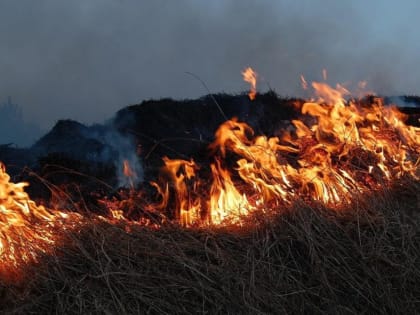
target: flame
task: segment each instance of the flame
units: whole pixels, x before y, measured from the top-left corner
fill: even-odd
[[[123,162],[123,172],[124,176],[128,179],[131,189],[134,189],[134,182],[137,177],[136,173],[133,170],[130,165],[129,161],[125,159]]]
[[[31,200],[24,189],[28,184],[23,182],[19,183],[14,183],[10,181],[10,176],[6,173],[4,165],[0,162],[0,256],[1,260],[0,269],[0,275],[3,277],[18,277],[18,269],[25,264],[37,262],[40,255],[50,253],[55,244],[61,240],[57,235],[63,235],[64,231],[74,229],[77,225],[80,219],[80,215],[73,213],[67,213],[59,211],[49,210],[42,206],[38,206],[35,202]]]
[[[219,224],[228,221],[232,223],[236,223],[240,222],[241,216],[248,214],[249,210],[252,208],[248,202],[246,195],[241,195],[235,186],[231,178],[229,171],[221,167],[221,162],[217,159],[215,164],[211,164],[211,169],[213,177],[213,183],[210,189],[210,201],[209,205],[211,210],[210,215],[210,222],[214,224]]]
[[[307,90],[308,88],[308,84],[304,76],[302,75],[300,75],[301,85],[303,90]]]
[[[200,221],[200,200],[194,196],[194,192],[196,192],[198,182],[194,182],[194,178],[198,169],[198,168],[194,161],[187,161],[178,159],[174,160],[164,157],[163,160],[165,165],[161,168],[161,185],[152,181],[152,185],[158,189],[158,194],[161,196],[162,202],[156,207],[161,210],[166,210],[169,204],[170,192],[170,184],[175,193],[175,213],[172,213],[175,219],[185,225],[191,225],[199,221]],[[194,183],[193,187],[187,182]]]
[[[379,189],[388,183],[405,175],[418,179],[418,166],[420,162],[420,128],[405,125],[403,121],[404,117],[396,108],[384,106],[379,98],[372,106],[363,106],[355,101],[346,101],[344,97],[351,93],[340,84],[333,88],[325,83],[313,82],[312,86],[318,98],[318,102],[305,102],[301,108],[302,114],[309,116],[310,120],[293,120],[294,132],[284,132],[282,137],[255,136],[252,128],[245,123],[234,118],[223,123],[215,133],[215,140],[210,146],[215,162],[210,165],[212,184],[207,192],[201,191],[201,199],[208,195],[208,200],[204,202],[190,197],[200,195],[197,189],[205,181],[192,172],[189,176],[188,167],[180,173],[180,165],[193,167],[194,161],[172,160],[165,158],[165,171],[171,174],[170,181],[175,187],[177,213],[201,212],[202,223],[209,222],[213,224],[240,223],[242,217],[258,209],[287,206],[297,199],[322,202],[332,208],[339,210],[342,205],[351,203],[354,193],[367,193],[374,189]],[[159,190],[167,206],[170,193],[166,182]],[[225,165],[232,157],[236,158],[236,167],[229,171]],[[183,224],[189,225],[192,220],[182,220]],[[195,216],[194,220],[200,220],[200,216]]]
[[[419,180],[420,148],[420,128],[404,125],[405,117],[395,107],[384,106],[380,98],[375,98],[373,104],[367,105],[354,100],[346,101],[345,97],[351,93],[340,84],[333,88],[325,83],[313,82],[312,86],[318,101],[305,102],[300,108],[303,118],[291,122],[291,128],[278,137],[257,136],[250,126],[233,118],[222,123],[215,133],[215,140],[209,147],[212,161],[209,169],[198,164],[193,160],[171,159],[164,157],[159,179],[151,184],[156,189],[159,200],[146,206],[147,210],[159,215],[158,221],[143,217],[133,222],[123,211],[122,201],[102,200],[109,210],[109,218],[97,217],[111,224],[125,224],[128,233],[132,224],[145,225],[157,228],[162,222],[171,221],[186,226],[196,226],[212,224],[241,224],[243,218],[258,210],[281,209],[288,206],[298,199],[308,202],[320,202],[339,212],[342,205],[351,204],[354,193],[368,193],[372,190],[381,189],[396,179],[406,176]],[[50,254],[62,240],[66,231],[80,228],[85,220],[80,214],[48,209],[33,202],[24,190],[28,183],[12,183],[4,167],[0,162],[0,276],[17,274],[20,266],[37,261],[41,255]],[[255,97],[256,74],[250,67],[242,73],[251,86],[250,98]],[[124,175],[131,179],[136,176],[127,160],[123,162]],[[133,198],[133,203],[141,199],[142,194],[134,191],[133,186],[128,199]],[[308,87],[302,75],[302,82]]]
[[[243,76],[243,80],[249,83],[250,85],[250,91],[248,94],[248,95],[251,101],[255,99],[257,90],[256,89],[257,79],[258,75],[257,74],[251,67],[247,67],[242,73]]]
[[[124,160],[123,163],[123,172],[125,176],[131,178],[129,177],[134,177],[135,175],[135,174],[132,169],[128,160]]]

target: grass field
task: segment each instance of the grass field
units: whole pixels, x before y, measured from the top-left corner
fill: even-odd
[[[157,230],[133,226],[129,233],[123,224],[119,226],[93,220],[79,232],[68,233],[65,247],[57,248],[55,255],[42,258],[39,263],[22,271],[22,281],[3,282],[0,287],[0,312],[7,314],[235,314],[294,314],[299,313],[318,314],[412,314],[420,311],[420,183],[411,181],[398,183],[388,190],[365,197],[356,198],[354,204],[338,212],[315,205],[311,206],[298,203],[290,210],[273,210],[272,214],[256,214],[248,219],[242,227],[228,227],[191,229],[167,225]]]

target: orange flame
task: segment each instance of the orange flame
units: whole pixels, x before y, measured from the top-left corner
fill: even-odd
[[[51,252],[53,245],[60,241],[60,239],[57,234],[63,235],[63,231],[73,229],[79,223],[80,215],[73,213],[70,214],[59,211],[48,210],[42,206],[37,205],[32,201],[24,190],[28,183],[14,183],[10,182],[10,176],[6,173],[4,165],[0,163],[0,257],[1,261],[0,268],[0,275],[5,278],[18,277],[18,269],[23,265],[30,263],[37,262],[39,255]]]
[[[213,183],[210,189],[210,201],[209,205],[211,210],[210,215],[210,222],[214,224],[219,224],[228,221],[232,223],[236,223],[240,222],[241,216],[247,215],[251,207],[245,195],[241,195],[235,186],[228,171],[222,168],[218,159],[215,164],[211,164],[211,169],[213,177]]]
[[[242,73],[243,76],[243,80],[249,83],[250,85],[250,91],[248,94],[250,100],[254,100],[256,97],[257,90],[256,89],[257,79],[258,75],[257,74],[251,67],[247,67]]]
[[[294,132],[285,132],[283,137],[254,136],[254,132],[250,126],[235,119],[229,120],[222,124],[215,133],[215,141],[210,145],[215,161],[211,166],[213,182],[208,193],[203,194],[209,198],[207,202],[194,201],[192,209],[196,210],[197,205],[207,205],[206,209],[200,208],[201,213],[207,213],[208,221],[214,224],[229,223],[240,223],[241,216],[246,215],[257,209],[263,209],[272,205],[277,207],[291,203],[297,198],[319,201],[339,210],[341,204],[351,203],[354,192],[364,193],[380,188],[393,180],[405,175],[418,179],[418,166],[420,162],[420,128],[405,125],[402,120],[403,116],[395,108],[383,106],[380,101],[370,107],[365,107],[353,101],[348,102],[343,98],[350,92],[339,84],[335,89],[326,84],[314,82],[312,85],[318,97],[318,102],[307,102],[301,107],[302,114],[312,116],[312,123],[306,124],[301,120],[293,120]],[[184,206],[192,202],[185,199],[193,190],[188,191],[187,187],[196,187],[203,181],[195,175],[188,177],[190,184],[185,184],[186,175],[179,175],[172,178],[176,188],[178,211],[189,211]],[[228,171],[222,164],[228,153],[237,157],[235,173]],[[171,162],[177,165],[194,165],[193,161],[171,160],[165,159],[166,168]],[[169,196],[168,189],[159,188]],[[179,174],[178,166],[172,174]]]
[[[123,172],[124,176],[128,179],[131,189],[134,189],[134,180],[135,180],[137,176],[136,174],[131,167],[129,162],[128,160],[124,160],[123,163]]]
[[[134,177],[135,175],[135,174],[132,169],[128,160],[124,160],[123,163],[123,172],[126,177]]]
[[[191,225],[200,221],[200,199],[193,197],[197,187],[196,181],[192,186],[187,182],[193,182],[196,172],[198,168],[194,161],[174,160],[164,157],[163,160],[165,165],[161,170],[161,184],[159,184],[152,182],[153,186],[158,188],[158,192],[162,199],[161,203],[157,207],[162,210],[166,209],[169,203],[170,193],[170,187],[175,191],[175,213],[173,213],[175,219],[184,225]]]
[[[318,98],[317,102],[306,102],[300,107],[305,119],[292,121],[292,130],[284,132],[281,137],[255,136],[252,127],[234,118],[221,124],[215,134],[215,140],[210,146],[213,160],[208,171],[191,160],[163,158],[164,165],[161,169],[159,180],[151,183],[160,197],[160,201],[149,206],[162,214],[162,221],[171,220],[185,226],[232,223],[241,224],[242,218],[257,210],[276,209],[292,204],[298,198],[308,202],[318,201],[338,211],[341,205],[351,203],[354,193],[366,193],[374,189],[379,189],[404,175],[419,180],[420,148],[420,128],[404,125],[404,116],[395,108],[384,106],[380,98],[376,98],[374,103],[369,106],[353,101],[345,101],[344,96],[349,94],[348,90],[338,84],[334,89],[325,83],[315,83],[311,84]],[[20,266],[38,261],[40,255],[50,253],[63,237],[63,231],[77,229],[84,221],[80,214],[47,209],[31,200],[24,190],[28,183],[13,183],[0,162],[0,272],[0,276],[10,276],[17,274]],[[126,224],[128,232],[131,224],[147,225],[158,228],[158,224],[144,217],[135,222],[130,221],[117,204],[107,203],[111,218],[98,217],[110,223]],[[123,162],[124,175],[130,178],[136,176],[127,160]],[[254,98],[256,80],[250,80]],[[256,73],[250,68],[252,74],[251,78],[256,79]]]

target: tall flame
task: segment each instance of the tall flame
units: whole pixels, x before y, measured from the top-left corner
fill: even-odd
[[[228,221],[234,223],[238,223],[243,215],[247,214],[251,208],[245,195],[241,195],[235,186],[228,171],[221,167],[221,162],[217,159],[215,164],[211,164],[211,169],[213,177],[213,183],[210,189],[210,201],[209,206],[212,211],[210,213],[210,222],[214,224],[219,224]]]
[[[215,161],[211,166],[213,182],[208,193],[202,192],[202,196],[209,196],[207,202],[194,201],[193,211],[207,214],[210,223],[216,224],[227,222],[240,222],[241,217],[257,209],[263,209],[272,205],[277,207],[289,205],[297,198],[318,201],[338,210],[342,204],[351,203],[354,193],[366,193],[374,189],[379,189],[388,183],[405,175],[418,179],[418,166],[420,162],[420,129],[403,123],[403,116],[396,108],[384,106],[379,98],[372,106],[364,106],[354,101],[347,102],[344,98],[350,91],[339,85],[334,89],[325,83],[312,83],[319,102],[306,102],[301,109],[302,113],[312,118],[307,124],[302,120],[293,120],[294,132],[284,132],[283,137],[254,136],[254,132],[250,126],[234,118],[223,123],[216,132],[214,142],[210,145]],[[184,198],[190,194],[186,190],[185,180],[187,176],[180,175],[171,179],[176,188],[177,204],[182,206],[176,213],[188,211],[184,205],[192,203]],[[233,174],[224,167],[229,152],[229,157],[236,156],[236,167]],[[203,181],[195,175],[187,178],[191,181],[187,187],[195,187]],[[176,165],[194,163],[176,159]],[[166,195],[166,201],[170,191],[160,188]],[[166,158],[164,163],[168,166],[171,162]]]
[[[248,94],[250,100],[254,100],[255,99],[257,90],[256,89],[257,79],[258,75],[257,74],[251,67],[247,67],[242,73],[244,81],[248,82],[250,85],[250,91]]]
[[[194,161],[174,160],[164,157],[163,160],[165,165],[161,170],[161,183],[152,183],[153,186],[158,187],[158,192],[161,196],[162,200],[158,208],[165,211],[169,204],[170,192],[170,186],[175,192],[175,202],[169,206],[175,206],[176,212],[173,214],[175,219],[185,225],[191,225],[200,221],[200,199],[193,197],[197,187],[197,182],[192,186],[187,182],[193,182],[196,172],[198,168]]]

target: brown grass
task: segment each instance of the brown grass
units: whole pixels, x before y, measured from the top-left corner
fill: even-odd
[[[27,268],[24,282],[0,285],[0,312],[15,314],[258,314],[300,313],[317,314],[412,314],[420,311],[420,198],[420,183],[401,183],[391,190],[360,199],[350,208],[337,212],[318,206],[297,205],[287,212],[254,216],[241,228],[186,229],[174,226],[166,226],[159,230],[135,228],[128,234],[123,227],[93,221],[82,232],[70,234],[67,247],[56,250],[56,255],[44,258],[39,265]]]

